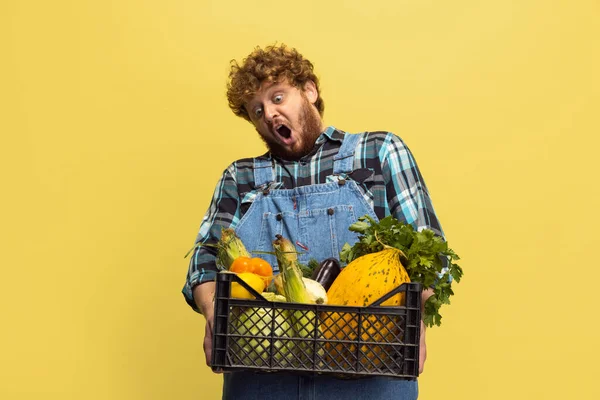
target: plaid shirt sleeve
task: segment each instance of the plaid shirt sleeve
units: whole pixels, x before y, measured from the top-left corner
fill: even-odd
[[[417,164],[410,150],[400,138],[392,133],[388,133],[380,150],[380,158],[382,162],[382,171],[386,187],[387,197],[390,213],[397,219],[412,224],[416,230],[430,229],[440,236],[444,236],[443,231],[432,204],[429,193]]]
[[[233,227],[239,220],[240,206],[236,178],[236,167],[234,163],[227,168],[217,183],[210,206],[201,223],[195,244],[209,245],[217,243],[220,237],[222,228]],[[208,246],[197,246],[192,255],[185,284],[182,292],[187,302],[195,311],[200,312],[193,299],[193,290],[195,286],[215,279],[217,271],[215,260],[216,256],[216,248]]]
[[[380,151],[380,156],[390,211],[396,219],[412,224],[416,230],[430,229],[437,235],[445,239],[443,231],[432,204],[429,193],[417,164],[410,150],[400,138],[389,132]],[[442,258],[443,269],[439,276],[441,278],[448,268],[448,262],[447,258]],[[449,275],[448,282],[453,281]]]

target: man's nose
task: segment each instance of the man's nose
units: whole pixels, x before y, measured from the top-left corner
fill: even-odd
[[[264,111],[264,115],[265,119],[268,124],[272,124],[274,119],[278,115],[275,107],[273,106],[265,106]]]

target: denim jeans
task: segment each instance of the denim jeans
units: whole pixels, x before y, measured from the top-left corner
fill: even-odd
[[[374,377],[354,379],[340,379],[323,376],[306,376],[278,373],[233,372],[224,374],[224,381],[223,400],[339,400],[343,399],[362,400],[414,400],[418,398],[418,384],[416,380],[410,381],[384,377]]]

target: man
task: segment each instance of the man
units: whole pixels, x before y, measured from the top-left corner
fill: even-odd
[[[260,157],[237,160],[226,169],[217,185],[211,205],[201,224],[196,243],[210,244],[218,241],[222,227],[233,227],[249,250],[272,251],[271,243],[277,233],[310,250],[300,257],[305,263],[309,257],[321,260],[330,257],[338,257],[344,243],[354,244],[358,237],[347,229],[359,217],[366,214],[379,219],[391,214],[419,229],[427,228],[443,236],[426,187],[412,154],[399,137],[391,133],[381,132],[350,134],[323,124],[324,103],[320,94],[319,81],[313,70],[313,65],[294,49],[282,45],[256,49],[240,64],[232,62],[227,91],[229,105],[234,113],[250,122],[270,151]],[[335,399],[342,398],[365,399],[416,399],[418,394],[417,382],[380,377],[352,380],[340,380],[335,378],[237,372],[224,374],[224,399],[271,399],[280,398]],[[193,255],[183,293],[189,305],[204,315],[207,321],[204,342],[206,361],[210,366],[212,338],[214,281],[216,273],[214,248],[200,245]],[[421,370],[426,357],[425,326],[421,324]],[[273,256],[264,256],[278,273],[277,264]],[[430,293],[425,290],[423,299]]]

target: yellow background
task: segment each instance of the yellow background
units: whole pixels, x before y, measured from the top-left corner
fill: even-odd
[[[443,309],[443,326],[428,330],[429,359],[420,381],[421,399],[600,399],[597,377],[599,352],[597,318],[599,195],[597,180],[600,124],[600,2],[588,0],[458,1],[278,1],[244,2],[176,0],[72,1],[0,1],[1,260],[0,399],[217,399],[222,381],[203,364],[203,320],[187,307],[180,292],[188,266],[183,256],[192,244],[219,174],[232,160],[264,151],[251,126],[229,112],[223,91],[230,58],[242,59],[254,46],[282,42],[296,47],[315,63],[326,105],[326,122],[348,131],[389,130],[399,134],[415,153],[451,246],[463,257],[464,279],[456,288],[452,306]]]

